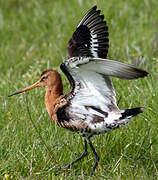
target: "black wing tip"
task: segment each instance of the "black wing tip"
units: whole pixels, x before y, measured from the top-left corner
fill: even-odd
[[[144,70],[143,75],[144,77],[148,76],[149,72],[145,71]]]
[[[72,37],[68,43],[67,52],[67,58],[69,58],[77,56],[86,56],[95,57],[106,58],[108,53],[109,44],[108,31],[108,27],[106,22],[104,19],[104,15],[101,14],[101,10],[97,10],[97,6],[95,5],[86,13],[79,23],[76,30],[73,34]],[[97,42],[96,44],[96,40],[97,38]]]
[[[132,69],[133,73],[133,77],[130,79],[134,79],[143,78],[147,76],[148,76],[149,73],[148,72],[133,65],[131,66],[133,70]]]
[[[143,78],[147,76],[148,76],[149,73],[147,71],[143,70],[139,70],[140,74],[141,75],[138,77]]]
[[[97,5],[95,5],[91,8],[95,10],[97,9]]]
[[[144,76],[148,76],[149,72],[145,71],[144,72]]]
[[[83,17],[78,25],[84,24],[85,20],[87,20],[87,18],[92,17],[93,17],[94,13],[95,14],[101,19],[102,19],[102,22],[107,22],[105,21],[104,20],[104,16],[105,15],[101,14],[101,10],[99,9],[97,9],[97,5],[93,6],[89,11],[87,11]],[[95,19],[94,17],[93,21]],[[91,22],[90,20],[89,24]]]
[[[104,19],[104,15],[102,15],[104,14],[100,15],[100,17],[103,21]]]

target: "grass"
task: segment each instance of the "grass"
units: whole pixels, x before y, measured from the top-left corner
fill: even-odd
[[[0,0],[0,85],[0,179],[3,179],[6,174],[9,174],[8,179],[50,179],[54,180],[59,179],[124,179],[158,179],[158,135],[157,131],[158,123],[157,119],[158,97],[157,93],[158,81],[158,4],[158,0],[122,1],[113,0],[109,1],[101,0],[84,1],[82,0],[70,1],[30,0],[26,1],[22,0]],[[60,171],[52,168],[53,166],[66,164],[76,158],[83,150],[83,142],[81,137],[61,128],[56,127],[50,120],[45,109],[44,100],[44,88],[36,89],[27,93],[8,98],[7,95],[15,91],[31,84],[36,81],[44,70],[51,67],[61,72],[59,68],[60,63],[66,59],[66,51],[67,43],[76,27],[77,24],[86,11],[90,9],[93,5],[98,5],[104,15],[109,27],[110,45],[108,57],[109,58],[124,62],[137,64],[137,66],[147,70],[151,73],[147,78],[134,81],[125,81],[117,79],[113,79],[117,94],[117,98],[122,97],[119,106],[122,109],[126,108],[144,106],[144,113],[136,117],[134,121],[127,126],[104,135],[96,136],[92,140],[101,159],[98,167],[93,177],[89,177],[94,161],[93,154],[89,148],[89,155],[81,162],[76,164],[69,171]],[[62,74],[63,82],[65,87],[64,91],[67,92],[69,87],[66,77]]]

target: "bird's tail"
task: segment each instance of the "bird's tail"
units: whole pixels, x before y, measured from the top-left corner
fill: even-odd
[[[122,115],[121,119],[128,118],[135,116],[138,114],[143,112],[143,107],[139,107],[130,109],[122,110],[121,111],[121,115]]]
[[[106,128],[109,130],[111,130],[119,128],[122,126],[126,125],[128,123],[134,119],[131,117],[137,116],[135,115],[139,115],[138,114],[143,112],[143,107],[139,107],[130,109],[122,110],[121,109],[121,113],[120,116],[117,120],[113,117],[113,121],[111,117],[110,121],[112,122],[106,124]],[[115,115],[111,115],[113,116]]]
[[[119,123],[120,125],[124,125],[131,121],[133,119],[131,118],[143,112],[143,107],[138,107],[136,108],[129,109],[123,110],[121,110],[121,115],[122,115],[119,119]]]

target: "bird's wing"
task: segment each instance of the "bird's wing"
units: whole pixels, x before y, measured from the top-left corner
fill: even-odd
[[[82,56],[100,58],[106,58],[107,56],[109,45],[108,32],[108,28],[104,19],[104,15],[100,15],[100,10],[96,10],[97,7],[95,6],[91,9],[90,9],[82,19],[78,25],[76,30],[73,34],[68,44],[67,51],[67,56],[68,58]]]
[[[109,77],[110,76],[118,77],[118,78],[130,80],[131,79],[135,79],[146,76],[148,73],[145,71],[137,68],[133,65],[131,65],[111,60],[98,58],[84,57],[75,57],[69,59],[61,64],[61,69],[65,74],[69,80],[71,84],[71,91],[67,96],[70,102],[73,106],[92,106],[101,110],[108,112],[115,111],[119,111],[119,110],[116,103],[115,92],[111,81]]]

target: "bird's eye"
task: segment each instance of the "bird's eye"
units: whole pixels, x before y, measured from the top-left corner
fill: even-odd
[[[43,76],[41,80],[43,81],[43,80],[47,79],[47,76]]]

